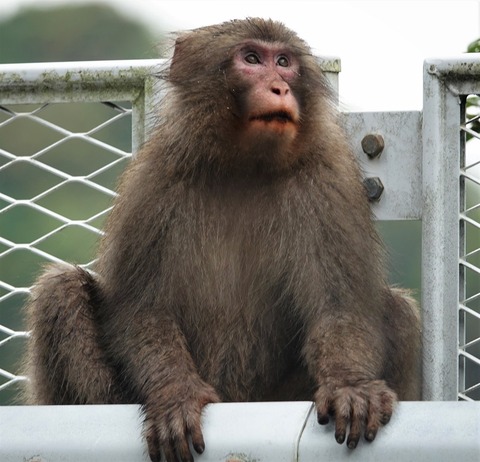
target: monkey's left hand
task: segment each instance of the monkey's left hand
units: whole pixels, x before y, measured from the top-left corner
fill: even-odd
[[[328,424],[330,415],[335,418],[335,438],[340,445],[345,441],[348,425],[350,425],[347,441],[347,445],[351,450],[357,446],[363,428],[366,441],[373,441],[379,428],[390,420],[397,397],[394,391],[390,389],[383,380],[373,380],[359,383],[354,385],[337,387],[327,384],[320,386],[315,395],[318,422],[322,425]]]
[[[174,383],[161,389],[161,395],[145,404],[145,436],[147,441],[150,458],[153,462],[159,462],[164,459],[168,462],[193,462],[193,457],[190,451],[188,439],[191,438],[193,448],[199,454],[203,453],[205,446],[201,428],[201,413],[204,406],[209,403],[221,401],[213,388],[198,377],[190,377],[185,380]],[[162,450],[164,455],[162,459]]]

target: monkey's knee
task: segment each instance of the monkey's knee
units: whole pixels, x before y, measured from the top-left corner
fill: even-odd
[[[411,297],[409,292],[402,289],[391,288],[387,301],[387,330],[389,334],[391,343],[388,361],[387,378],[392,385],[401,400],[421,400],[421,370],[422,362],[421,339],[421,318],[418,303]]]
[[[45,328],[49,329],[61,322],[70,315],[72,310],[77,311],[89,304],[94,284],[94,279],[90,274],[81,268],[63,263],[59,263],[48,266],[41,276],[38,278],[32,290],[30,300],[27,306],[27,321],[29,329],[36,329],[39,323],[46,324]]]
[[[78,267],[65,264],[55,264],[48,267],[38,279],[32,290],[30,300],[26,308],[27,326],[30,332],[25,363],[26,374],[30,377],[31,384],[26,401],[47,404],[72,403],[78,401],[86,401],[86,398],[79,398],[79,383],[86,382],[87,378],[82,378],[82,374],[86,377],[101,349],[98,343],[98,330],[94,318],[93,301],[96,285],[93,275]]]

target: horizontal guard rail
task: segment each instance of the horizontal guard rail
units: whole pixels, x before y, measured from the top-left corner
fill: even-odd
[[[194,457],[199,462],[258,462],[262,461],[341,462],[354,460],[358,462],[386,461],[433,462],[453,461],[480,462],[480,403],[434,402],[400,402],[390,423],[380,430],[374,442],[368,443],[362,440],[354,451],[335,442],[333,423],[321,427],[317,422],[313,404],[309,402],[283,403],[223,403],[207,406],[204,412],[203,424],[206,449],[203,455]],[[110,406],[70,406],[0,407],[0,461],[5,462],[32,461],[39,462],[98,462],[148,462],[146,447],[141,435],[141,415],[138,405]]]

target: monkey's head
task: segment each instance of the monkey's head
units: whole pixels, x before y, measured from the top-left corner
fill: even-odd
[[[178,37],[168,78],[178,99],[176,116],[191,120],[183,125],[190,130],[200,129],[203,138],[209,142],[209,160],[241,168],[248,166],[255,168],[280,169],[291,166],[302,154],[302,144],[311,146],[311,141],[304,138],[313,131],[308,127],[310,120],[318,120],[319,107],[329,99],[328,84],[309,48],[296,34],[280,23],[256,18],[237,20],[193,30]],[[215,155],[215,146],[223,145],[222,154]],[[228,158],[226,158],[224,146],[228,146]]]

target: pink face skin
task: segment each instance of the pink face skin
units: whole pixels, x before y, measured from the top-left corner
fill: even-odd
[[[286,141],[292,141],[298,133],[299,106],[290,86],[300,77],[298,61],[290,50],[281,44],[269,43],[257,41],[249,41],[242,44],[234,56],[233,69],[235,74],[247,89],[242,97],[241,106],[242,118],[249,136],[268,136],[274,134],[281,137]]]

